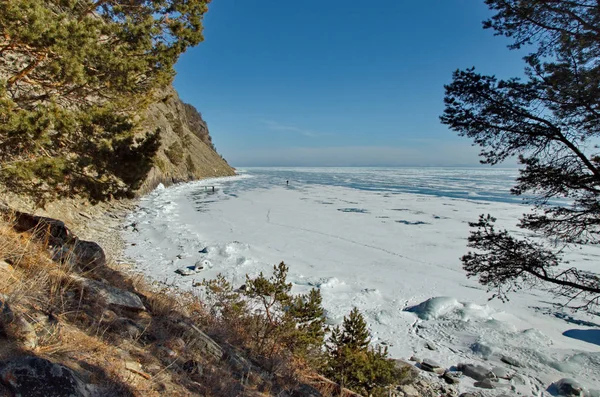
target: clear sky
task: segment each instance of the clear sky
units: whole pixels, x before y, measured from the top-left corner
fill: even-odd
[[[522,54],[507,49],[508,40],[481,28],[481,22],[492,14],[481,0],[374,0],[369,2],[354,0],[213,0],[205,17],[205,41],[182,56],[176,67],[175,86],[183,100],[197,107],[206,121],[218,151],[234,166],[419,166],[478,165],[477,148],[439,123],[439,116],[443,110],[443,85],[450,82],[453,70],[474,66],[482,72],[504,77],[522,75]]]

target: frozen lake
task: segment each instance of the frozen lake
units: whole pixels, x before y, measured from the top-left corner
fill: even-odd
[[[137,232],[128,227],[123,235],[127,243],[126,254],[136,261],[138,270],[157,280],[191,288],[193,282],[223,274],[237,286],[243,284],[246,274],[270,273],[273,265],[282,261],[288,265],[295,292],[304,292],[313,287],[320,288],[329,323],[338,324],[354,305],[363,312],[370,326],[374,341],[387,344],[393,357],[408,359],[411,355],[433,359],[448,367],[464,362],[482,364],[488,367],[502,366],[520,375],[487,394],[494,395],[515,391],[525,395],[545,395],[547,386],[560,378],[572,377],[591,389],[600,389],[600,317],[566,311],[552,304],[552,296],[545,291],[528,289],[512,295],[510,302],[488,301],[490,294],[474,280],[467,279],[459,258],[467,252],[468,222],[477,220],[479,214],[490,213],[496,217],[500,226],[515,230],[518,218],[530,208],[508,193],[517,170],[410,168],[382,169],[360,168],[341,168],[283,169],[262,168],[241,170],[240,176],[195,182],[156,190],[141,200],[140,207],[128,217],[128,224],[135,222]],[[572,250],[565,255],[575,266],[596,271],[600,248],[587,246]],[[193,276],[181,277],[174,271],[202,259],[208,260],[212,266]],[[500,361],[502,354],[517,359],[525,366],[513,369]],[[418,313],[405,310],[437,296]],[[466,379],[461,382],[461,389],[469,389],[473,384]],[[427,342],[436,346],[436,352],[426,348]],[[207,254],[198,253],[206,247]]]

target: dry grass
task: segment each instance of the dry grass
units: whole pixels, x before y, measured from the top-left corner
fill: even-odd
[[[22,337],[10,332],[14,320],[4,318],[1,325],[4,332],[0,341],[0,361],[23,355],[33,355],[66,365],[80,373],[84,380],[105,389],[108,395],[141,396],[185,396],[194,395],[217,396],[250,396],[275,395],[284,390],[292,390],[302,383],[312,384],[325,395],[340,395],[335,386],[318,377],[306,364],[291,357],[283,357],[277,366],[277,373],[268,373],[260,367],[260,362],[247,359],[256,356],[252,351],[253,330],[243,324],[225,324],[210,314],[196,292],[180,292],[171,286],[149,283],[142,276],[128,276],[109,267],[93,270],[83,274],[66,264],[53,262],[46,242],[27,233],[18,233],[12,228],[11,219],[0,219],[0,259],[9,263],[12,268],[0,269],[0,299],[6,302],[17,317],[25,320],[34,327],[37,340],[35,346],[28,346]],[[135,312],[104,305],[88,297],[72,279],[75,274],[80,277],[94,278],[137,294],[142,298],[147,311]],[[190,339],[189,327],[184,324],[193,324],[206,332],[226,350],[225,360],[215,361]],[[200,371],[189,371],[190,362],[199,367]]]

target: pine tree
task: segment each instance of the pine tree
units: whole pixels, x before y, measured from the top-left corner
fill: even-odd
[[[128,196],[140,185],[152,165],[152,158],[159,146],[159,131],[139,131],[139,115],[146,105],[153,100],[153,92],[171,82],[174,75],[173,66],[182,52],[202,41],[202,18],[207,9],[208,0],[151,0],[140,2],[122,0],[0,0],[0,182],[14,192],[29,194],[41,202],[67,196],[81,196],[96,200]]]
[[[370,336],[364,316],[354,307],[349,316],[344,317],[342,327],[333,328],[329,341],[328,350],[329,357],[326,370],[328,376],[340,383],[342,387],[346,387],[367,395],[375,394],[384,396],[386,387],[402,376],[393,361],[389,359],[387,349],[378,345],[374,348],[370,346]]]
[[[600,133],[600,4],[597,0],[570,1],[514,0],[486,0],[486,4],[496,13],[483,26],[514,40],[509,48],[531,50],[525,58],[525,78],[500,79],[477,73],[474,68],[454,72],[452,83],[446,86],[445,109],[441,121],[460,134],[468,137],[481,147],[482,163],[495,165],[511,157],[517,157],[522,167],[512,194],[526,196],[526,202],[534,204],[534,210],[523,216],[519,226],[535,238],[516,237],[505,230],[495,230],[493,217],[482,215],[478,221],[470,224],[474,229],[469,238],[469,247],[476,249],[461,258],[468,276],[475,276],[501,299],[507,299],[508,294],[523,287],[545,286],[571,307],[592,310],[600,301],[600,278],[597,274],[580,269],[565,262],[562,257],[563,251],[580,244],[598,244],[600,231],[600,155],[597,144]]]

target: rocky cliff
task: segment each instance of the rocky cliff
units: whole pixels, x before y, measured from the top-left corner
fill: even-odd
[[[181,101],[177,92],[170,86],[158,95],[158,101],[150,106],[146,114],[145,124],[146,129],[161,128],[161,147],[156,157],[155,164],[139,192],[141,194],[147,193],[160,183],[167,185],[177,182],[194,180],[209,177],[230,176],[235,174],[234,169],[216,152],[206,124],[201,115],[194,107]]]

